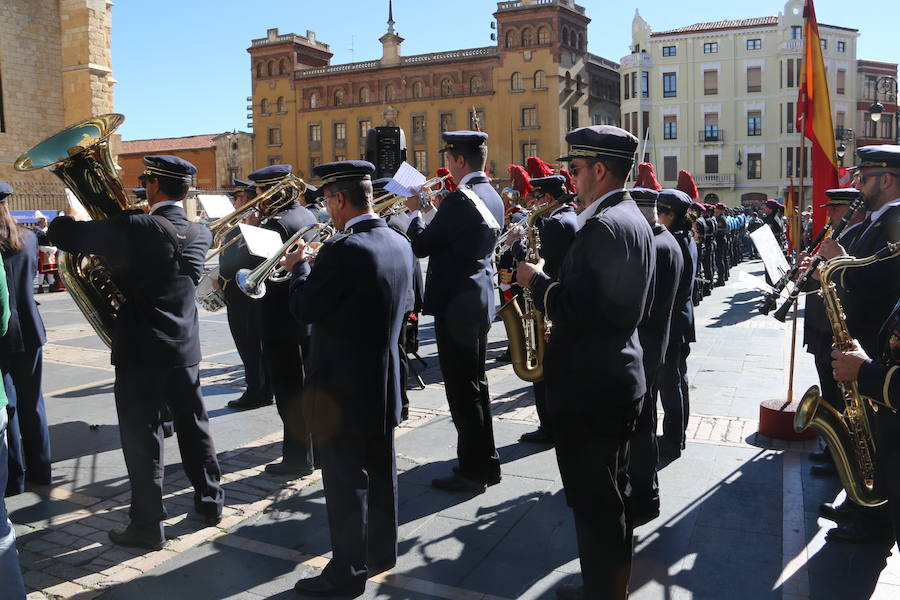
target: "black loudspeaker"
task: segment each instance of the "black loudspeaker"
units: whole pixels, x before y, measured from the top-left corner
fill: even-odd
[[[366,140],[366,160],[372,163],[375,167],[375,174],[373,179],[392,177],[407,158],[407,151],[405,134],[402,128],[394,126],[381,126],[369,129]]]

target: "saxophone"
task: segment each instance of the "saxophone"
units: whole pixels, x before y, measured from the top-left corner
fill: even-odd
[[[857,382],[848,382],[837,382],[845,404],[844,412],[840,412],[828,403],[822,400],[819,387],[814,385],[804,393],[794,417],[794,430],[800,432],[811,427],[826,439],[842,484],[849,498],[858,505],[871,507],[883,504],[886,500],[874,490],[874,468],[876,452],[874,436],[865,404],[870,405],[874,412],[880,407],[874,400],[860,395]],[[888,243],[886,247],[874,255],[859,259],[846,256],[840,256],[826,262],[820,271],[821,287],[820,292],[834,337],[833,348],[844,351],[851,351],[853,338],[849,332],[841,303],[836,291],[835,274],[848,268],[863,267],[879,261],[900,255],[900,243]]]
[[[505,304],[498,313],[502,319],[507,332],[511,359],[515,374],[521,379],[528,382],[536,382],[543,379],[543,359],[545,350],[547,327],[547,321],[534,304],[530,290],[524,289],[522,293],[524,311],[519,307],[518,298],[514,298]],[[561,204],[557,199],[535,208],[527,217],[526,232],[526,261],[534,263],[540,259],[540,240],[536,224],[540,218],[558,208]]]

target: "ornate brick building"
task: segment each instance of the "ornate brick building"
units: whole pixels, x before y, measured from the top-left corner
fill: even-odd
[[[619,121],[617,64],[587,52],[587,26],[590,21],[582,7],[569,0],[520,0],[498,3],[496,13],[497,45],[412,56],[401,55],[402,38],[396,31],[391,13],[387,32],[380,39],[384,52],[380,59],[332,66],[329,47],[308,30],[305,36],[270,29],[265,38],[253,40],[249,50],[253,83],[252,112],[257,165],[291,162],[299,174],[308,174],[313,165],[334,160],[360,158],[364,153],[368,128],[387,124],[401,126],[407,134],[408,160],[422,172],[433,173],[442,163],[440,132],[449,130],[474,128],[473,117],[477,114],[481,129],[490,134],[489,169],[499,177],[506,177],[506,163],[520,163],[531,154],[552,161],[565,149],[564,135],[570,127]]]

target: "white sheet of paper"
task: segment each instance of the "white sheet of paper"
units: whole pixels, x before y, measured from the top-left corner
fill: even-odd
[[[394,194],[406,196],[411,196],[416,195],[426,181],[426,177],[407,162],[403,162],[391,180],[385,186],[385,190]]]
[[[283,245],[280,235],[275,231],[241,223],[239,226],[249,252],[256,256],[267,259],[275,255]]]
[[[233,212],[234,208],[228,197],[224,195],[199,194],[197,197],[207,215],[211,219],[218,219],[227,215]]]
[[[69,207],[70,207],[81,213],[83,217],[83,220],[92,220],[88,212],[80,201],[70,189],[65,188],[65,193]]]
[[[763,226],[756,229],[750,236],[763,262],[770,279],[773,283],[779,281],[784,273],[791,269],[777,241],[772,232],[770,227]]]

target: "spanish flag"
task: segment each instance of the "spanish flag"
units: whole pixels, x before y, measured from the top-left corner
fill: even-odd
[[[811,198],[806,198],[806,203],[813,205],[813,231],[819,231],[825,225],[826,211],[822,206],[826,190],[837,187],[839,181],[835,150],[835,134],[832,122],[832,115],[826,73],[813,0],[808,0],[803,14],[805,20],[804,33],[803,68],[798,102],[797,117],[798,128],[811,143],[811,167],[810,171],[813,181]]]

